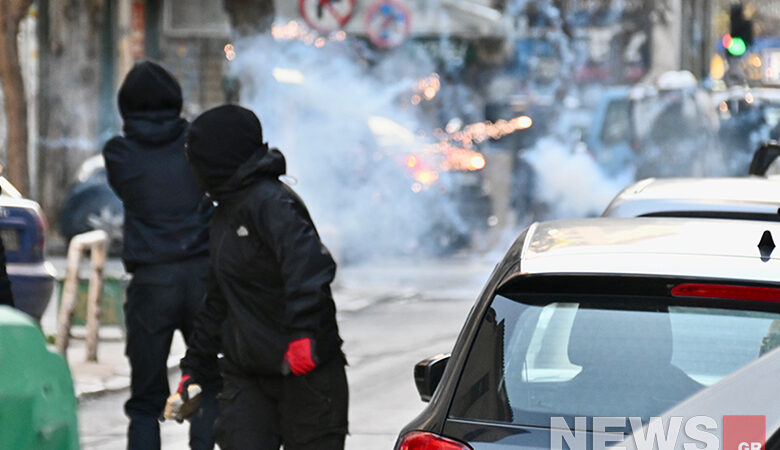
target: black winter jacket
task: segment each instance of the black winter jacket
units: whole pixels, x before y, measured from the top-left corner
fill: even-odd
[[[217,353],[224,353],[223,367],[246,374],[272,375],[281,373],[284,353],[290,341],[301,337],[313,338],[315,361],[321,364],[333,358],[343,357],[330,285],[335,275],[336,265],[320,239],[303,201],[286,185],[277,179],[285,172],[285,159],[278,150],[266,148],[253,154],[238,170],[229,181],[209,193],[218,201],[211,227],[211,269],[208,293],[204,307],[196,318],[195,331],[181,365],[183,372],[193,374],[196,379],[210,378],[217,370]],[[210,166],[198,167],[191,156],[199,176],[208,182]]]
[[[182,99],[179,85],[167,71],[152,63],[142,63],[134,68],[125,79],[119,94],[119,106],[124,122],[124,135],[113,137],[103,149],[109,183],[123,202],[125,211],[123,260],[128,271],[133,271],[138,265],[168,263],[206,255],[208,251],[208,228],[212,207],[197,184],[184,152],[188,123],[179,117]]]

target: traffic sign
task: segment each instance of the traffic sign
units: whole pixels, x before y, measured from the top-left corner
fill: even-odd
[[[411,14],[404,4],[396,0],[379,0],[370,7],[366,14],[366,33],[372,43],[377,46],[383,48],[389,48],[394,47],[402,43],[408,36],[410,32],[411,20]]]
[[[351,18],[355,7],[355,0],[299,0],[299,10],[302,17],[307,24],[314,29],[323,33],[328,33],[336,31],[344,27]]]

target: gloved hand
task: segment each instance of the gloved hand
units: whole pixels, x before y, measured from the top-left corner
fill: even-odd
[[[176,393],[168,397],[163,415],[164,419],[173,419],[180,423],[191,416],[199,410],[200,406],[200,393],[203,391],[190,375],[184,374],[181,379]]]
[[[285,368],[289,367],[289,370],[295,375],[302,375],[312,371],[317,366],[312,353],[312,340],[307,337],[294,340],[288,344],[288,348],[284,356]]]

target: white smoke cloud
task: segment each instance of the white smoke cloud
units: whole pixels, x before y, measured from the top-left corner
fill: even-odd
[[[297,40],[277,41],[267,36],[257,36],[235,43],[235,58],[230,64],[231,74],[240,81],[242,103],[257,113],[262,123],[266,142],[284,152],[288,162],[288,174],[299,181],[294,188],[304,198],[328,245],[341,248],[335,252],[355,258],[401,252],[415,252],[427,245],[431,233],[444,221],[446,227],[461,228],[455,209],[446,196],[431,189],[416,193],[411,190],[413,182],[404,166],[405,155],[415,152],[426,140],[416,138],[418,132],[432,135],[418,117],[416,109],[402,95],[413,91],[418,80],[431,74],[436,68],[424,52],[415,48],[384,59],[372,68],[365,60],[360,42],[321,40],[318,45]],[[405,140],[391,131],[389,136],[378,136],[369,124],[390,122],[413,137]],[[447,190],[448,181],[443,173],[435,189]]]
[[[574,218],[600,215],[615,195],[624,187],[633,181],[633,170],[629,169],[614,177],[608,176],[586,152],[574,152],[560,141],[552,138],[543,138],[538,141],[535,147],[524,154],[524,158],[533,168],[535,175],[534,186],[536,201],[544,204],[548,210],[545,218]]]

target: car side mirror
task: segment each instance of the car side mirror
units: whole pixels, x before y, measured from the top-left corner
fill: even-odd
[[[749,168],[749,175],[756,175],[765,176],[768,169],[771,165],[780,155],[780,143],[772,140],[761,145],[754,155]]]
[[[414,368],[414,377],[417,389],[423,402],[429,402],[431,399],[442,377],[443,373],[450,358],[450,354],[440,354],[421,361],[416,364]]]

